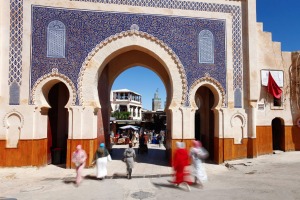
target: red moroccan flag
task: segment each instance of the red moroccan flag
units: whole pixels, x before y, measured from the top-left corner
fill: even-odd
[[[270,72],[269,73],[268,82],[267,91],[271,94],[276,98],[279,99],[281,97],[282,91],[275,81],[274,80]]]

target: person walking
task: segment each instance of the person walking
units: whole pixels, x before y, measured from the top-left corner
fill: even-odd
[[[132,138],[131,142],[133,145],[134,146],[135,146],[138,140],[137,137],[137,132],[134,132]]]
[[[124,162],[126,163],[127,171],[127,178],[130,179],[131,179],[132,171],[133,166],[134,168],[134,160],[136,157],[135,151],[132,147],[132,143],[129,143],[129,148],[127,148],[124,152],[123,157],[124,155]]]
[[[191,190],[189,186],[191,183],[191,181],[187,180],[187,178],[188,172],[185,171],[187,166],[189,165],[189,156],[188,152],[185,147],[185,144],[182,142],[176,142],[176,146],[177,148],[174,154],[173,169],[174,167],[175,175],[175,180],[171,181],[168,181],[177,186],[178,186],[182,183],[185,183],[189,191]]]
[[[110,161],[111,161],[111,157],[108,151],[105,147],[104,143],[101,143],[96,151],[94,155],[94,159],[93,161],[94,165],[96,162],[96,177],[100,179],[100,180],[104,179],[107,174],[107,162]]]
[[[204,167],[202,161],[202,159],[206,159],[207,158],[209,154],[208,153],[204,147],[202,147],[202,143],[199,141],[195,141],[197,140],[193,141],[193,147],[191,147],[190,151],[190,155],[192,162],[192,170],[191,174],[195,177],[195,179],[194,183],[199,185],[200,188],[204,187],[203,186],[203,182],[207,181],[207,175]]]
[[[75,165],[76,167],[76,186],[80,186],[79,185],[83,179],[82,177],[82,173],[86,163],[87,155],[85,151],[86,150],[83,150],[81,145],[77,145],[76,149],[77,150],[72,153],[72,161]]]

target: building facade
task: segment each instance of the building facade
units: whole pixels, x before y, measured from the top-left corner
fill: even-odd
[[[188,148],[194,139],[200,139],[209,151],[213,162],[220,163],[229,160],[248,157],[252,158],[264,154],[272,153],[274,149],[289,151],[300,150],[299,106],[300,96],[299,73],[300,69],[299,52],[282,52],[279,42],[272,42],[272,34],[263,31],[263,24],[256,21],[256,0],[250,0],[138,0],[2,0],[0,4],[0,45],[0,109],[0,118],[2,122],[0,129],[0,166],[40,166],[51,162],[53,155],[60,151],[60,162],[71,168],[71,153],[80,142],[88,155],[88,165],[92,160],[92,155],[102,140],[109,146],[110,100],[110,91],[113,83],[117,76],[127,69],[134,66],[143,66],[155,72],[161,79],[165,86],[167,95],[166,104],[167,130],[166,147],[171,159],[177,141],[185,141]],[[280,98],[275,98],[267,92],[266,84],[270,70],[282,91]]]
[[[122,89],[118,90],[112,90],[111,93],[111,102],[112,112],[117,112],[115,111],[122,112],[130,112],[130,119],[135,120],[141,120],[142,118],[141,114],[142,110],[142,96],[139,94],[135,92],[131,91],[127,89]]]

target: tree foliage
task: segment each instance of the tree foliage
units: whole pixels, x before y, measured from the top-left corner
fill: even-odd
[[[112,113],[112,117],[114,117],[118,120],[125,120],[129,119],[131,113],[129,112],[124,112],[116,111]]]

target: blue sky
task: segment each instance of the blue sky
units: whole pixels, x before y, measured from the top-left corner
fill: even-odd
[[[272,39],[277,42],[281,42],[282,51],[296,51],[300,50],[300,0],[257,0],[257,22],[263,22],[263,30],[267,32],[272,32]],[[112,89],[129,89],[142,95],[143,107],[149,110],[153,109],[152,108],[152,99],[157,88],[159,91],[159,95],[162,100],[162,105],[163,107],[166,97],[166,91],[164,86],[161,80],[155,73],[148,69],[143,67],[134,67],[129,69],[128,69],[118,76],[113,85]]]

